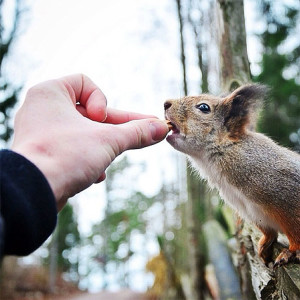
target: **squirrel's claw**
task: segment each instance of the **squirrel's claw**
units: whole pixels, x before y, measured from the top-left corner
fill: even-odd
[[[293,252],[288,249],[284,248],[286,249],[283,249],[276,259],[274,264],[274,268],[282,266],[289,263],[289,262],[300,263],[300,250]]]

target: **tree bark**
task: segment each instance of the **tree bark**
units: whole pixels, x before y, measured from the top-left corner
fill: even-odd
[[[220,76],[221,88],[223,92],[228,92],[240,86],[241,85],[250,81],[250,72],[248,56],[247,54],[246,37],[243,0],[217,0],[216,11],[216,19],[218,23],[216,27],[218,34],[220,57]]]
[[[258,242],[261,236],[260,231],[255,227],[245,222],[240,228],[237,236],[240,247],[235,248],[233,252],[238,264],[237,266],[239,271],[242,284],[241,289],[242,289],[243,299],[268,299],[273,300],[286,299],[293,300],[300,299],[300,280],[299,276],[300,272],[300,264],[290,264],[277,268],[274,270],[271,263],[268,268],[258,256],[257,251]],[[288,242],[285,236],[280,234],[279,239],[281,243],[276,243],[274,247],[273,261],[281,251],[285,243],[285,246]],[[250,281],[243,280],[250,275]]]

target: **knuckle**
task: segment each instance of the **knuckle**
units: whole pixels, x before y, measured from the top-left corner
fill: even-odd
[[[51,80],[43,82],[42,82],[35,85],[28,89],[26,96],[27,99],[31,99],[35,97],[44,97],[50,92],[53,90],[53,86],[58,85],[59,85],[59,82],[56,80]]]
[[[148,136],[149,136],[144,129],[145,128],[142,128],[140,124],[136,124],[134,127],[135,131],[135,136],[134,135],[133,139],[135,138],[135,143],[136,147],[141,147],[146,145],[148,140],[149,140]]]

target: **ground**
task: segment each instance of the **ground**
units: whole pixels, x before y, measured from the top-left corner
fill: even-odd
[[[143,294],[139,293],[128,290],[122,290],[118,292],[111,292],[105,291],[93,294],[85,293],[69,296],[57,298],[54,299],[57,300],[109,300],[145,300],[148,298]]]

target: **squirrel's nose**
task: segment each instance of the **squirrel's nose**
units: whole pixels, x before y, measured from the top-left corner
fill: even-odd
[[[166,101],[164,104],[164,109],[166,110],[172,106],[172,103],[170,101]]]

